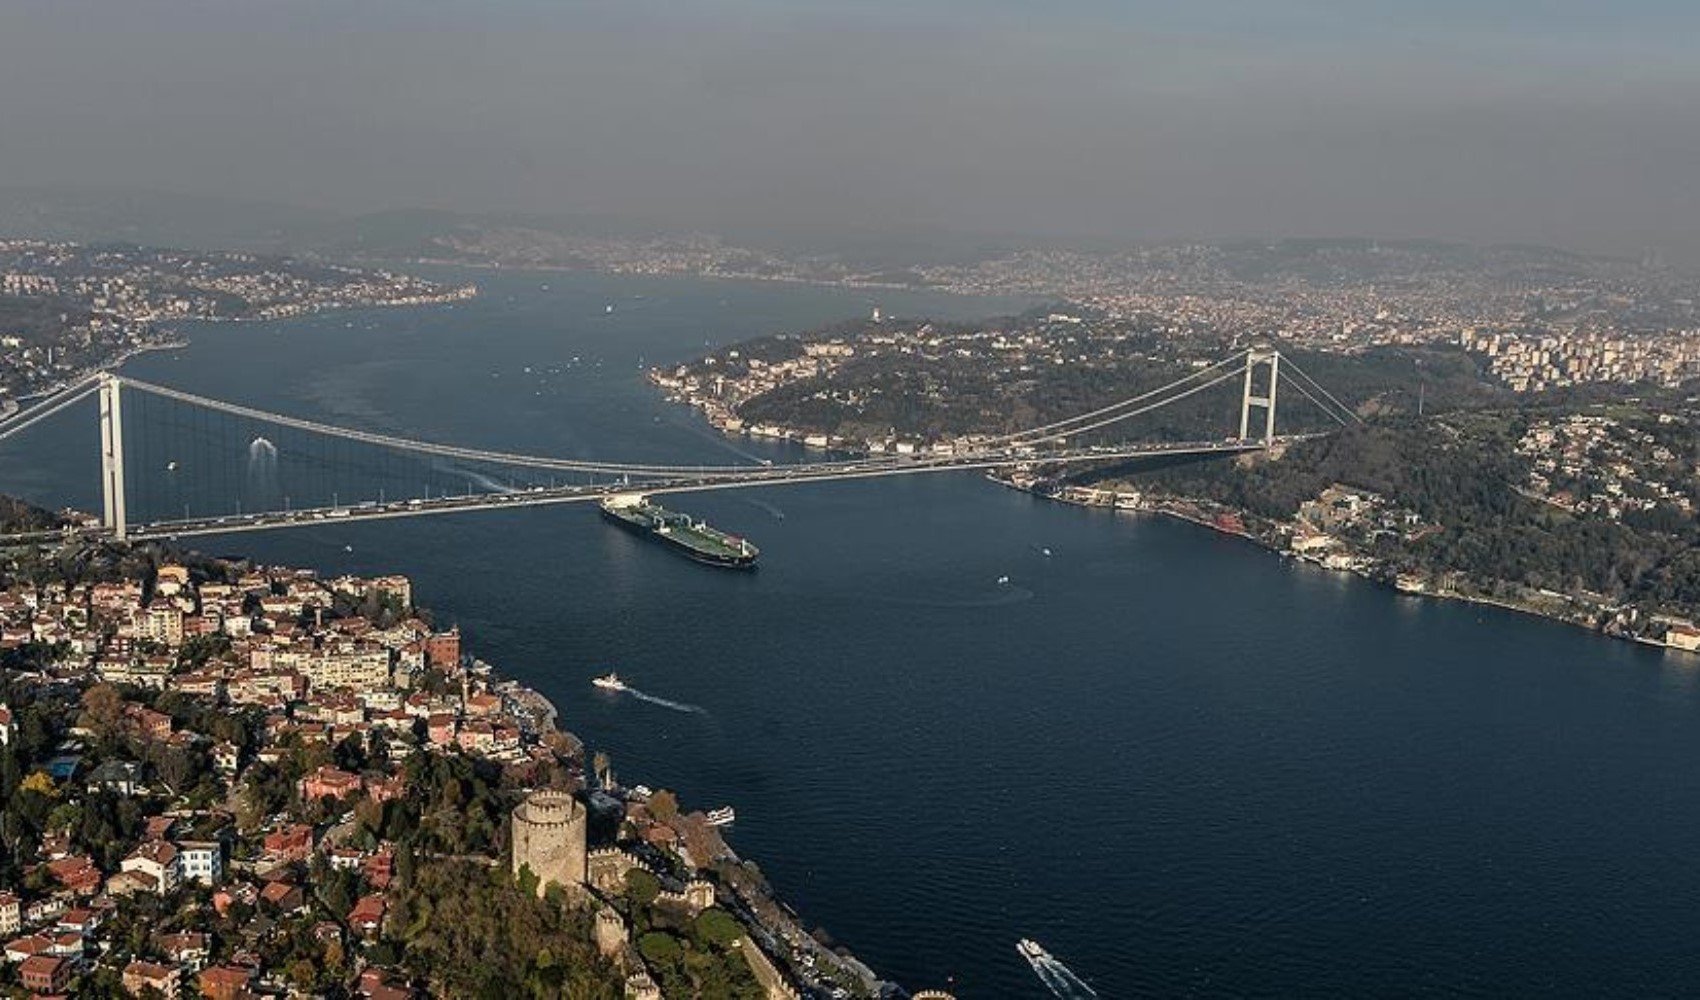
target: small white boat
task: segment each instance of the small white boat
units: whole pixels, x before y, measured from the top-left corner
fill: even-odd
[[[1002,575],[997,580],[997,584],[1002,585],[1008,585],[1010,582],[1010,577],[1007,575]]]
[[[605,675],[594,678],[592,683],[595,687],[613,691],[627,691],[627,686],[614,671]]]
[[[729,805],[711,810],[706,813],[707,822],[715,826],[725,826],[734,823],[736,817],[735,810]]]
[[[1017,947],[1018,952],[1031,963],[1049,960],[1051,957],[1047,950],[1033,940],[1024,938],[1018,942]]]
[[[653,791],[646,785],[640,784],[629,789],[629,797],[638,801],[647,801],[652,797]]]

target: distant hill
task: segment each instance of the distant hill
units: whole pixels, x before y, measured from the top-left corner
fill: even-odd
[[[337,215],[287,205],[133,190],[70,189],[0,186],[0,234],[87,243],[129,243],[160,247],[283,252],[302,235],[333,221]]]
[[[863,275],[921,267],[965,267],[1019,253],[1061,253],[1083,259],[1136,252],[1148,267],[1168,248],[1209,248],[1210,262],[1229,278],[1253,284],[1297,280],[1323,285],[1400,279],[1416,274],[1516,274],[1520,279],[1557,283],[1602,267],[1622,270],[1638,263],[1530,246],[1478,247],[1434,241],[1321,238],[1146,243],[1133,236],[1125,242],[950,232],[922,227],[868,230],[810,225],[754,227],[706,225],[587,213],[468,212],[426,208],[391,209],[367,213],[341,213],[278,203],[133,190],[0,186],[0,234],[96,243],[116,242],[195,249],[220,249],[345,259],[384,260],[433,259],[582,266],[582,245],[599,241],[670,240],[710,234],[723,246],[784,259],[809,272],[825,261]]]

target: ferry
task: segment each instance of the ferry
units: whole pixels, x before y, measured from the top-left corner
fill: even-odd
[[[1031,963],[1050,961],[1052,957],[1049,952],[1035,941],[1023,938],[1017,944],[1017,951]]]
[[[707,811],[706,816],[708,823],[715,826],[726,826],[735,822],[735,811],[730,805]]]
[[[627,691],[627,686],[614,671],[605,675],[594,678],[592,683],[596,687],[612,691]]]

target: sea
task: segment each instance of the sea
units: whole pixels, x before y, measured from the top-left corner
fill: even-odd
[[[754,574],[707,568],[605,523],[585,504],[200,538],[200,549],[336,573],[406,573],[439,622],[460,625],[470,651],[547,695],[590,748],[608,751],[623,782],[675,789],[688,807],[736,807],[728,837],[811,926],[906,988],[948,988],[961,998],[1674,996],[1695,991],[1700,966],[1700,661],[1504,611],[1408,596],[1162,517],[1056,505],[959,473],[671,496],[666,503],[754,541],[763,553]],[[278,322],[193,326],[189,347],[139,356],[124,367],[135,378],[291,415],[469,446],[598,459],[715,464],[798,459],[800,450],[723,436],[647,384],[643,372],[742,339],[869,314],[963,320],[1027,307],[1027,301],[691,278],[443,271],[482,286],[478,300],[441,306],[339,312]],[[98,511],[95,414],[90,403],[0,446],[0,490]],[[293,443],[215,442],[288,494]],[[174,440],[142,408],[125,432],[150,439],[136,489],[172,473]],[[1071,975],[1040,975],[1014,949],[1022,937],[1039,941]],[[635,693],[599,692],[589,681],[615,669]]]

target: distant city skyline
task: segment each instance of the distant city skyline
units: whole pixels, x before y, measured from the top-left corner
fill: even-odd
[[[142,188],[360,212],[403,207],[623,215],[691,227],[916,228],[1126,241],[1353,235],[1549,245],[1700,260],[1700,111],[1690,97],[1700,91],[1700,11],[1692,5],[1642,0],[1608,6],[1575,2],[1426,3],[1220,0],[1186,5],[1076,3],[1041,9],[1012,3],[856,4],[721,0],[684,7],[648,2],[401,4],[26,0],[0,12],[0,183]]]

